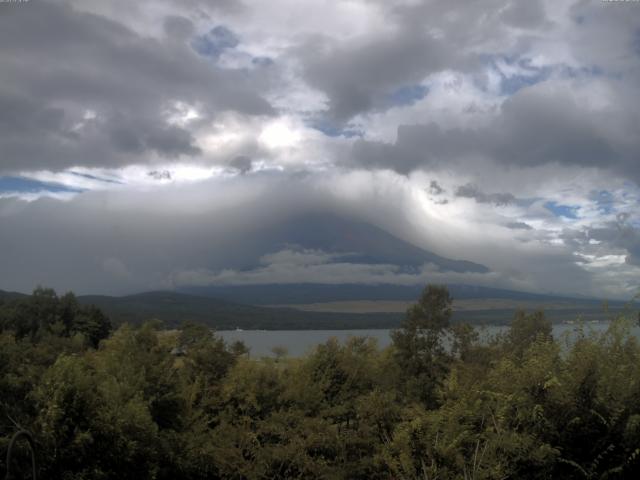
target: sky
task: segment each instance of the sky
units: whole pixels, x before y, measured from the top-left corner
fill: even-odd
[[[585,0],[183,0],[30,0],[0,3],[0,290],[30,291],[38,284],[75,292],[117,294],[208,285],[312,282],[422,284],[429,282],[465,283],[535,292],[629,299],[640,291],[640,2]],[[487,267],[472,271],[447,271],[431,263],[408,269],[394,263],[357,261],[357,253],[287,242],[270,244],[265,233],[275,224],[308,225],[295,220],[320,213],[369,224],[404,242],[449,259],[465,260]]]

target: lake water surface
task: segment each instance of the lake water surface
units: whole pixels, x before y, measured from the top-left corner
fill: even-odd
[[[282,330],[276,331],[254,330],[240,330],[216,332],[228,342],[233,342],[239,340],[243,341],[250,349],[250,353],[252,357],[273,356],[272,349],[276,347],[285,347],[290,356],[300,356],[310,352],[315,347],[334,337],[343,342],[350,337],[370,337],[375,339],[381,348],[388,346],[391,342],[390,334],[391,330]],[[577,325],[563,324],[555,324],[553,328],[553,334],[556,339],[561,339],[565,334],[570,339],[575,333]],[[488,338],[506,330],[507,326],[483,326],[478,328],[481,338]],[[609,326],[609,322],[586,323],[584,327],[585,331],[603,332]],[[640,339],[640,327],[636,326],[633,329],[633,334]]]

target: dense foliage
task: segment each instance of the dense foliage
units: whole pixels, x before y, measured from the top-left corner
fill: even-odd
[[[615,320],[604,334],[589,333],[579,327],[570,344],[551,335],[551,326],[541,313],[518,313],[508,332],[487,342],[479,340],[477,332],[467,325],[450,325],[451,299],[445,288],[429,286],[393,335],[393,346],[380,351],[372,340],[355,338],[343,345],[331,340],[304,358],[288,358],[283,350],[274,358],[252,359],[242,344],[227,345],[206,328],[191,324],[178,331],[165,331],[152,322],[137,328],[125,325],[110,334],[108,320],[96,309],[78,307],[71,294],[58,298],[52,291],[39,289],[32,297],[0,303],[0,453],[4,452],[12,433],[21,427],[32,431],[36,439],[42,478],[82,479],[209,478],[250,479],[286,478],[363,479],[639,478],[640,464],[640,346],[624,320]]]

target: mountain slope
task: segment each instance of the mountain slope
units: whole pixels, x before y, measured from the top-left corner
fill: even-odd
[[[488,271],[487,267],[470,261],[449,259],[423,249],[401,239],[378,227],[364,222],[324,213],[317,213],[298,216],[276,224],[264,230],[261,234],[270,250],[275,251],[286,245],[296,245],[304,248],[334,253],[349,254],[344,260],[353,263],[378,264],[390,264],[404,266],[418,267],[428,263],[435,265],[442,271],[484,273]]]

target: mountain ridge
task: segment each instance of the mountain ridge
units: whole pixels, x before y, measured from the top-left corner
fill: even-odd
[[[394,328],[398,326],[404,316],[404,312],[385,312],[307,311],[295,308],[294,296],[289,296],[289,305],[274,306],[274,296],[262,297],[272,305],[239,303],[228,298],[219,298],[175,291],[152,291],[120,296],[96,295],[79,295],[78,302],[84,305],[94,305],[102,309],[112,320],[116,326],[125,323],[138,324],[148,320],[158,319],[168,328],[176,328],[186,321],[201,323],[218,330],[241,329],[293,330],[323,330]],[[601,319],[608,316],[601,308],[601,301],[594,299],[579,299],[465,285],[451,285],[450,290],[454,299],[454,309],[453,321],[465,321],[476,324],[508,324],[519,307],[507,308],[496,306],[491,308],[456,310],[455,301],[473,298],[481,299],[500,298],[536,302],[540,302],[540,307],[529,304],[528,309],[543,308],[552,322],[562,322],[582,317],[586,319]],[[422,288],[416,286],[397,290],[411,302],[416,301]],[[17,292],[4,292],[0,290],[0,300],[14,300],[28,296]],[[611,313],[622,312],[624,302],[611,302]],[[354,293],[343,286],[330,286],[329,292]],[[369,286],[371,292],[389,291],[389,285]],[[542,302],[567,302],[572,305],[560,307],[552,305],[547,309]],[[246,300],[250,300],[246,290],[240,288],[235,291],[236,297],[241,296]],[[279,289],[295,293],[291,285],[279,285]],[[258,292],[269,294],[262,285],[254,286]],[[318,285],[304,285],[307,294]],[[233,294],[233,287],[227,287]],[[495,296],[482,296],[490,293]]]
[[[371,300],[416,300],[425,286],[416,285],[379,284],[375,285],[355,284],[331,284],[309,283],[290,284],[275,283],[269,284],[235,285],[196,287],[184,287],[177,290],[181,292],[196,295],[255,305],[319,303],[333,301]],[[597,304],[602,303],[601,299],[527,292],[507,289],[461,284],[446,284],[453,299],[482,298],[495,298],[519,300],[564,301]],[[619,300],[612,303],[624,303]]]

